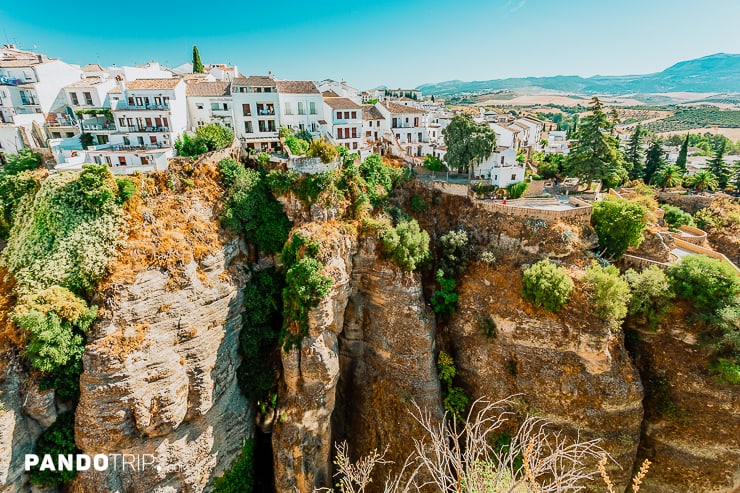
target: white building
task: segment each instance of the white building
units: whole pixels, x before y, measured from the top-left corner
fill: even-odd
[[[234,79],[231,86],[231,92],[234,108],[234,127],[235,133],[245,147],[260,150],[264,150],[277,147],[279,140],[278,136],[279,124],[279,100],[276,81],[271,76],[251,76],[245,78],[241,77]]]
[[[482,163],[473,167],[473,177],[480,179],[490,179],[492,185],[504,188],[514,183],[523,182],[525,175],[525,169],[524,165],[516,161],[516,150],[511,147],[504,147],[498,146],[492,155]]]
[[[566,131],[549,131],[547,139],[547,145],[545,149],[545,154],[558,154],[567,155],[569,152],[569,148],[567,139],[567,135]]]
[[[538,150],[539,148],[542,137],[542,132],[544,127],[544,123],[534,118],[527,116],[515,120],[514,123],[521,127],[524,126],[528,127],[528,131],[526,134],[526,139],[522,143],[524,147],[527,147],[532,150]]]
[[[352,151],[358,151],[362,145],[363,115],[362,106],[350,99],[342,97],[324,97],[324,111],[327,121],[327,132],[336,144],[343,146]]]
[[[325,80],[318,83],[318,88],[321,93],[332,91],[339,97],[347,98],[358,104],[362,104],[362,99],[360,91],[349,85],[343,81],[340,82],[331,80]]]
[[[518,150],[520,144],[519,140],[520,128],[513,128],[505,124],[499,123],[489,123],[489,125],[493,130],[496,136],[496,145],[502,147],[513,148],[515,151]]]
[[[296,131],[308,131],[314,137],[318,137],[320,130],[320,121],[325,120],[323,100],[321,93],[315,83],[311,81],[293,80],[277,80],[276,87],[278,92],[279,110],[279,126],[290,128]]]
[[[158,62],[150,62],[145,65],[133,67],[129,66],[124,66],[118,67],[114,65],[107,70],[108,73],[115,78],[117,77],[121,80],[128,81],[132,81],[138,79],[168,79],[174,76],[173,72],[167,69],[162,68]]]
[[[188,129],[194,131],[199,127],[212,123],[217,123],[225,127],[234,129],[233,102],[231,96],[231,84],[227,81],[216,81],[214,82],[196,82],[187,84],[186,88],[188,115]]]
[[[388,122],[380,111],[375,105],[362,105],[363,127],[363,139],[366,144],[370,145],[380,141],[385,134],[391,130]]]

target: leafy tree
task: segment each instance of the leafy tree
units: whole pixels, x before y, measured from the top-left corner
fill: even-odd
[[[209,152],[204,142],[199,139],[191,137],[186,133],[181,136],[178,136],[174,144],[175,149],[178,155],[183,156],[194,157]]]
[[[203,143],[208,151],[212,151],[222,149],[232,144],[234,139],[234,133],[229,129],[216,123],[212,123],[199,127],[196,131],[196,139]]]
[[[642,233],[647,223],[647,211],[645,207],[637,203],[617,198],[608,197],[594,205],[591,222],[599,238],[599,247],[611,258],[620,258],[629,246],[638,247],[643,239]]]
[[[525,270],[522,281],[522,296],[526,299],[550,311],[559,311],[568,300],[574,286],[575,285],[565,269],[557,266],[546,258],[532,265]]]
[[[43,158],[42,154],[26,149],[22,149],[16,154],[12,154],[6,155],[6,164],[2,170],[2,173],[6,175],[12,175],[20,173],[24,171],[35,169],[43,166]]]
[[[199,50],[195,44],[193,47],[192,57],[193,73],[204,73],[204,67],[199,54]]]
[[[371,154],[359,165],[359,174],[365,181],[367,185],[367,192],[371,203],[376,206],[381,205],[387,198],[393,187],[393,169],[389,165],[385,163],[380,155],[376,154]]]
[[[663,149],[662,142],[658,139],[654,139],[650,145],[646,153],[645,168],[643,179],[645,183],[652,183],[653,176],[658,170],[666,165],[665,158],[664,160],[665,153]]]
[[[630,300],[630,288],[628,283],[621,277],[617,268],[613,265],[602,267],[597,261],[593,261],[582,278],[588,287],[595,312],[604,319],[615,324],[623,320],[627,313],[627,305]]]
[[[570,175],[582,178],[587,181],[596,180],[604,180],[608,177],[613,178],[624,174],[623,158],[616,138],[611,133],[613,125],[603,110],[603,106],[597,97],[593,97],[591,104],[591,114],[583,118],[576,134],[576,143],[567,158],[567,170]]]
[[[683,183],[684,178],[682,169],[676,165],[666,165],[657,170],[657,171],[653,176],[652,183],[664,190],[665,188],[678,187]]]
[[[435,156],[431,155],[427,155],[424,159],[423,166],[427,169],[434,172],[441,172],[447,170],[441,159]]]
[[[717,179],[718,188],[722,189],[726,188],[728,184],[730,176],[730,171],[728,166],[724,160],[724,156],[726,149],[726,140],[722,139],[714,150],[714,154],[712,158],[708,163],[708,167]]]
[[[640,272],[630,269],[625,272],[624,277],[630,287],[632,295],[629,302],[628,309],[629,316],[644,316],[649,328],[654,329],[668,310],[671,301],[675,296],[668,277],[662,269],[656,265],[652,265]]]
[[[289,148],[291,153],[298,156],[305,155],[308,150],[309,146],[308,142],[302,139],[292,135],[285,139],[286,146]]]
[[[319,157],[323,163],[327,164],[335,160],[338,155],[337,148],[330,143],[323,137],[311,140],[307,154],[308,157]]]
[[[683,170],[684,174],[686,171],[686,166],[688,153],[689,139],[689,134],[687,134],[681,145],[677,160],[676,165]]]
[[[680,263],[670,268],[668,274],[675,293],[680,297],[691,301],[698,309],[712,314],[717,311],[736,302],[736,298],[740,293],[740,276],[727,264],[719,260],[702,255],[688,255],[682,259]]]
[[[634,180],[643,178],[644,172],[644,167],[642,157],[642,143],[643,131],[639,123],[635,128],[631,136],[625,155],[625,166],[628,172],[630,180]]]
[[[664,210],[664,222],[669,225],[670,228],[677,229],[684,225],[693,226],[694,222],[692,217],[689,213],[685,212],[679,208],[668,204],[664,204],[659,207]]]
[[[717,178],[710,170],[702,170],[687,178],[687,183],[696,190],[697,193],[707,190],[715,190],[720,185]]]
[[[464,114],[455,116],[450,123],[443,131],[447,152],[445,158],[450,168],[457,168],[460,173],[468,171],[472,164],[481,162],[490,156],[495,148],[495,134],[489,125],[485,123],[476,123],[470,115]]]
[[[461,274],[467,266],[469,254],[468,235],[463,229],[456,231],[450,231],[440,237],[440,253],[439,258],[440,266],[446,276],[451,277],[455,277]]]
[[[380,235],[381,243],[385,252],[398,266],[407,271],[414,271],[420,265],[428,259],[430,255],[429,243],[430,239],[428,233],[420,228],[418,222],[412,218],[407,220],[402,220],[395,228],[391,227],[387,227],[381,230]]]
[[[553,160],[547,160],[548,156],[560,156],[562,155],[549,154],[540,162],[537,168],[537,174],[544,179],[548,179],[555,178],[559,171],[559,167],[558,163]]]

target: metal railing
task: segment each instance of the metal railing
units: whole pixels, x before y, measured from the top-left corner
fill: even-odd
[[[119,101],[114,109],[119,110],[169,110],[170,108],[169,104],[143,104],[139,105],[135,104],[130,104],[124,101]]]

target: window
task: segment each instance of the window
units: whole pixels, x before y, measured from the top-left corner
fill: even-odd
[[[298,114],[301,115],[305,115],[305,110],[304,103],[302,102],[298,102]]]
[[[155,145],[157,144],[157,140],[156,136],[150,136],[150,144],[154,144]]]
[[[126,126],[125,121],[125,119],[123,118],[119,118],[119,125],[120,127],[124,127]]]
[[[143,99],[140,97],[135,97],[135,104],[138,106],[142,106],[143,104]]]
[[[155,96],[154,99],[155,105],[159,105],[158,106],[162,104],[162,98],[159,96]],[[200,108],[197,109],[203,109],[203,105],[201,104],[200,103]]]
[[[285,105],[285,114],[288,115],[292,115],[292,109],[290,103],[291,102],[286,102]],[[299,106],[300,108],[300,104],[299,102]]]
[[[75,134],[72,132],[66,132],[65,134],[66,138],[70,138],[74,137]]]
[[[418,140],[416,141],[421,142],[422,142],[423,138],[422,137],[422,132],[418,132]]]
[[[511,177],[512,182],[514,180],[516,180],[516,174],[512,174]]]
[[[134,125],[133,118],[127,118],[127,126],[129,127],[133,127]]]
[[[73,92],[70,92],[70,97],[73,105],[79,105],[79,101],[78,98],[77,93]]]
[[[204,109],[204,105],[201,103],[197,103],[196,105],[196,109],[200,110]]]
[[[338,139],[342,139],[343,137],[343,130],[344,129],[341,128],[337,129],[337,137]]]
[[[357,127],[353,127],[352,130],[352,138],[357,138],[358,136],[357,131]]]
[[[251,116],[251,112],[250,105],[248,104],[242,104],[243,117],[244,116]]]
[[[152,127],[152,119],[148,117],[146,118],[145,119],[145,126],[148,127]]]
[[[146,156],[141,156],[140,160],[142,165],[148,165],[149,163],[149,158]]]
[[[267,115],[271,116],[275,114],[274,107],[275,106],[271,103],[258,103],[257,106],[257,112],[258,116],[262,116]]]
[[[52,138],[57,139],[61,138],[61,133],[57,132],[52,132]]]
[[[501,156],[501,165],[503,165],[505,160],[505,157],[503,156]]]
[[[169,119],[165,117],[164,119],[163,117],[163,123],[164,127],[169,127],[168,120]]]
[[[126,166],[126,158],[123,156],[119,156],[119,165],[124,166]]]
[[[123,137],[124,145],[130,145],[130,139],[126,136]]]
[[[218,102],[214,103],[211,103],[211,110],[214,111],[218,111],[222,108],[221,107],[220,103],[216,103]]]
[[[244,128],[245,133],[253,133],[252,123],[251,121],[248,121],[244,122],[245,127]]]
[[[351,117],[352,119],[356,119],[357,118],[356,114],[357,115],[356,111],[352,111],[351,113]]]
[[[317,114],[315,102],[309,102],[309,112],[311,115],[315,115]]]
[[[274,132],[276,128],[274,120],[260,120],[258,123],[258,127],[260,132]]]

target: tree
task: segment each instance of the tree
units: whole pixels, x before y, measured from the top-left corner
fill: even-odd
[[[670,268],[668,274],[675,293],[680,297],[692,301],[697,309],[712,313],[737,302],[736,298],[740,295],[740,278],[730,265],[719,260],[702,255],[688,255],[682,259],[680,263]]]
[[[3,169],[2,172],[7,175],[14,175],[29,170],[35,169],[43,166],[43,157],[40,153],[34,152],[29,149],[22,149],[16,154],[12,154],[6,155],[7,163]]]
[[[433,172],[441,172],[446,170],[445,166],[442,162],[440,158],[432,155],[427,155],[424,160],[423,167]]]
[[[642,157],[642,140],[643,132],[641,126],[638,124],[635,128],[630,139],[625,156],[625,162],[627,171],[628,171],[630,180],[642,179],[644,172],[644,167]]]
[[[618,140],[610,133],[614,125],[603,111],[603,106],[597,97],[593,97],[591,104],[591,114],[583,118],[580,123],[580,127],[575,135],[576,143],[568,157],[567,170],[570,175],[582,178],[587,181],[596,180],[604,180],[608,177],[619,176],[624,170],[622,153],[619,149]]]
[[[718,181],[716,176],[710,171],[706,170],[702,170],[691,176],[687,180],[688,184],[694,188],[697,193],[707,190],[715,190],[718,186]]]
[[[196,131],[196,139],[198,139],[204,144],[208,151],[212,151],[224,148],[232,144],[234,137],[233,132],[229,129],[216,123],[212,123],[199,127]]]
[[[736,191],[740,191],[740,161],[736,161],[733,167],[733,173],[732,184]]]
[[[574,286],[575,285],[565,269],[557,266],[546,258],[534,264],[524,271],[522,282],[522,296],[526,299],[550,311],[558,311],[568,300]]]
[[[654,175],[658,170],[666,164],[664,157],[665,153],[663,149],[662,142],[656,138],[651,144],[646,154],[645,169],[643,178],[645,183],[651,183]]]
[[[430,239],[428,233],[420,228],[418,222],[413,219],[402,221],[395,228],[391,227],[385,228],[380,232],[381,244],[388,257],[404,270],[411,272],[428,259],[430,254],[429,243]]]
[[[323,137],[317,139],[313,139],[310,144],[307,153],[307,157],[319,157],[323,164],[327,164],[333,161],[338,157],[338,149],[334,146]]]
[[[678,187],[683,183],[683,172],[681,168],[676,165],[666,165],[659,169],[654,175],[652,180],[653,184],[661,187],[661,189],[665,190],[665,188]]]
[[[688,151],[689,141],[689,134],[687,134],[681,146],[677,160],[676,165],[681,168],[686,173],[686,167]]]
[[[709,161],[708,166],[717,179],[718,188],[722,189],[726,188],[728,184],[730,176],[729,166],[724,162],[724,156],[726,149],[726,139],[720,139],[714,150],[714,154],[711,160]]]
[[[626,270],[624,277],[630,286],[632,295],[628,307],[628,313],[632,316],[643,316],[649,329],[655,329],[658,323],[668,310],[670,301],[675,297],[668,277],[658,265],[652,265],[638,273],[632,269]]]
[[[204,73],[205,70],[200,58],[199,51],[196,45],[193,46],[192,61],[193,69],[193,73]]]
[[[450,123],[443,131],[445,142],[447,149],[446,158],[448,165],[452,168],[457,168],[460,173],[468,171],[472,163],[479,163],[491,155],[495,147],[495,134],[489,125],[485,123],[476,123],[470,115],[465,114],[455,116]]]
[[[627,314],[627,308],[630,298],[630,289],[628,283],[621,277],[618,269],[613,265],[602,267],[595,259],[584,275],[583,280],[587,286],[595,312],[603,319],[612,323],[619,323]]]
[[[594,205],[591,222],[599,238],[599,247],[604,250],[606,255],[613,258],[620,258],[630,246],[637,247],[643,240],[642,233],[647,223],[647,209],[640,204],[622,199],[608,197]]]

